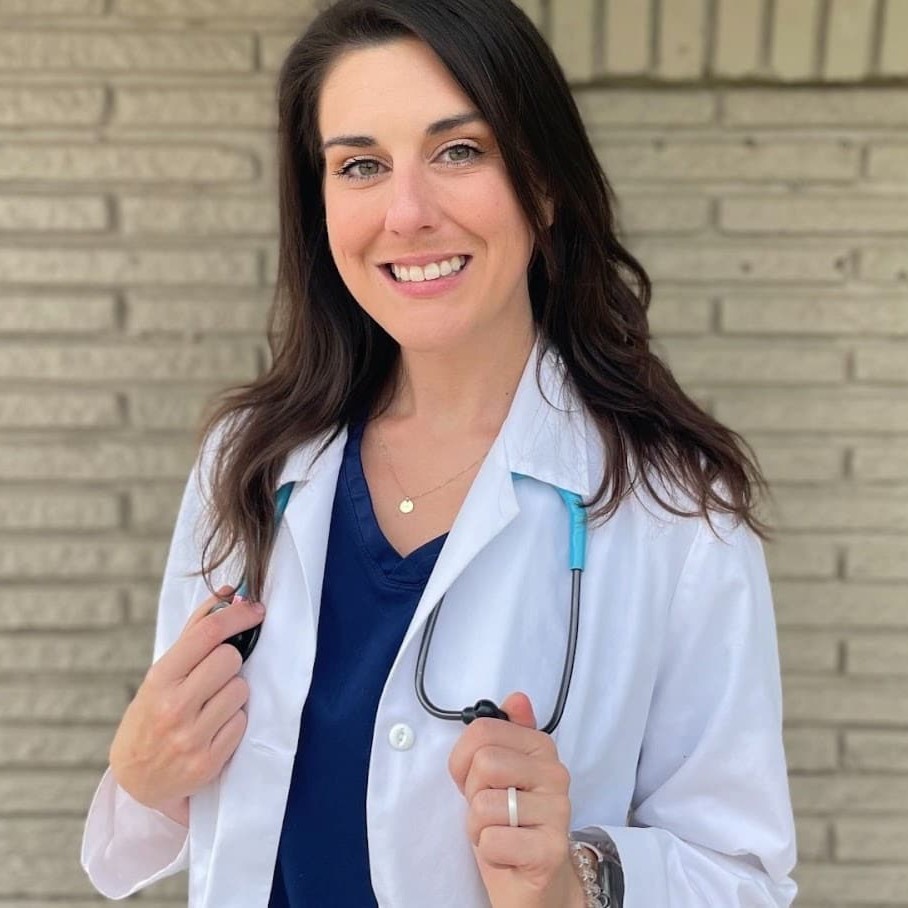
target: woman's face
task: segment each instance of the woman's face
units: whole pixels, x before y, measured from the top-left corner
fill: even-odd
[[[319,123],[325,158],[324,196],[330,248],[339,273],[357,302],[405,349],[417,352],[440,352],[501,336],[500,331],[527,331],[532,321],[526,274],[533,247],[533,235],[514,194],[493,133],[432,50],[413,38],[344,53],[330,70],[320,96]],[[406,271],[407,282],[393,275],[390,265],[427,265]],[[476,115],[467,122],[440,125],[439,121]]]

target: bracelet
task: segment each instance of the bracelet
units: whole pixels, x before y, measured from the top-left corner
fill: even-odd
[[[570,844],[570,853],[572,862],[582,884],[585,898],[585,908],[610,908],[611,900],[608,894],[604,892],[599,883],[600,877],[598,863],[598,858],[593,850],[584,843],[572,840]]]

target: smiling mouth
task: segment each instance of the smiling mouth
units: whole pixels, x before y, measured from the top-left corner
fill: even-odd
[[[391,263],[388,263],[381,266],[394,282],[399,284],[410,283],[432,283],[456,277],[467,269],[472,260],[473,256],[464,255],[465,262],[458,271],[453,271],[447,275],[441,275],[436,278],[426,278],[422,281],[403,281],[398,279],[393,270]]]

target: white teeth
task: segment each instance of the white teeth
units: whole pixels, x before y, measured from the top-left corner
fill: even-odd
[[[418,282],[431,281],[461,270],[466,263],[466,258],[462,256],[455,256],[450,259],[421,266],[404,266],[392,264],[391,268],[394,275],[399,282]]]

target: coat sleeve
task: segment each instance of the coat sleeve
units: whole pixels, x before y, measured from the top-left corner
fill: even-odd
[[[782,692],[774,612],[764,556],[759,539],[746,526],[717,523],[718,539],[704,521],[695,534],[669,610],[662,655],[639,759],[630,826],[601,826],[616,845],[624,873],[624,908],[788,908],[798,889],[790,874],[796,862],[796,843],[782,733]]]
[[[103,776],[90,805],[84,829],[81,853],[81,863],[95,888],[108,898],[121,899],[161,879],[187,868],[189,857],[189,837],[187,828],[155,810],[138,803],[117,784],[109,767]],[[198,459],[186,484],[167,559],[158,607],[153,657],[155,661],[176,641],[191,613],[208,594],[201,577],[185,576],[198,568],[200,559],[197,534],[202,508],[202,495],[199,485],[199,463]]]

